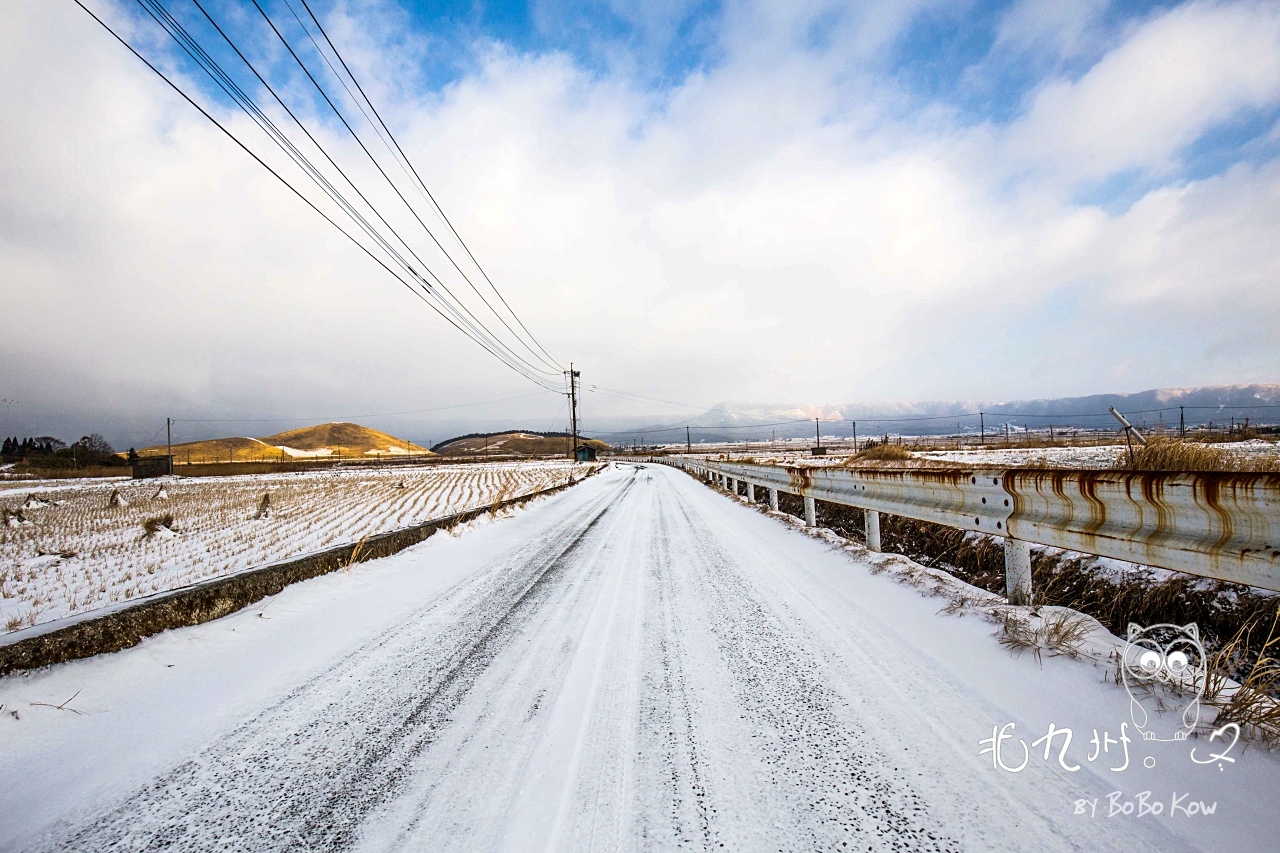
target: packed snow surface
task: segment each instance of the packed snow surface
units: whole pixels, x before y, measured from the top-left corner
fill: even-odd
[[[13,518],[0,531],[0,633],[93,609],[428,520],[564,482],[572,465],[568,460],[380,469],[332,469],[325,471],[229,477],[99,481],[85,479],[0,488],[0,508],[22,511],[22,523]],[[144,523],[170,515],[172,523],[147,530]],[[269,513],[258,512],[265,495],[269,495]]]
[[[530,508],[433,538],[400,554],[292,586],[273,599],[206,625],[167,632],[121,652],[0,680],[0,850],[371,851],[787,850],[1145,851],[1274,849],[1280,764],[1264,750],[1235,748],[1232,762],[1192,763],[1189,751],[1204,757],[1207,737],[1176,743],[1145,742],[1132,731],[1126,694],[1100,662],[1012,656],[993,640],[991,623],[975,615],[942,615],[940,600],[894,578],[891,567],[908,561],[820,540],[667,467],[621,465]],[[1002,729],[1011,736],[996,756],[983,745]],[[1033,741],[1057,726],[1050,750]]]

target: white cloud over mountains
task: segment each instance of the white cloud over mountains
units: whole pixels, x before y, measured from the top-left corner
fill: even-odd
[[[1025,397],[1275,379],[1280,370],[1280,239],[1280,164],[1272,156],[1228,157],[1220,174],[1188,180],[1181,163],[1204,135],[1280,107],[1280,9],[1274,4],[1190,4],[1105,27],[1098,11],[1069,21],[1047,15],[1045,4],[1017,3],[1005,17],[991,51],[1051,50],[1098,57],[1073,77],[1057,69],[1038,82],[1011,120],[969,121],[954,106],[905,89],[885,58],[919,8],[888,15],[880,3],[845,12],[828,5],[731,4],[716,22],[716,60],[664,91],[640,86],[624,72],[588,73],[565,54],[526,55],[491,41],[472,45],[471,71],[439,92],[422,89],[410,73],[419,44],[387,24],[404,17],[352,3],[332,29],[379,90],[379,108],[509,301],[553,352],[582,366],[589,382],[690,402]],[[18,401],[5,417],[116,416],[147,412],[299,414],[395,411],[521,393],[526,386],[411,297],[211,127],[73,5],[20,2],[0,40],[0,291],[0,353],[7,366],[0,396]],[[1134,172],[1151,188],[1121,210],[1077,202],[1092,186]],[[549,395],[513,410],[551,419],[560,403]],[[250,139],[247,120],[219,111]],[[598,414],[613,407],[598,395],[587,400]]]

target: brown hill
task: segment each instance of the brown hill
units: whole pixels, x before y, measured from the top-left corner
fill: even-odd
[[[262,438],[235,437],[177,444],[173,446],[175,461],[180,464],[189,461],[194,464],[217,462],[284,461],[294,458],[365,458],[382,455],[401,456],[408,454],[416,456],[435,456],[430,450],[388,434],[352,423],[330,423],[290,431]],[[138,455],[164,455],[166,448],[162,444],[140,450]]]
[[[572,445],[569,437],[547,437],[519,432],[513,432],[494,436],[463,438],[439,448],[438,453],[442,456],[480,456],[491,455],[512,456],[568,456]],[[578,443],[590,445],[598,450],[608,450],[609,446],[600,440],[580,438]]]

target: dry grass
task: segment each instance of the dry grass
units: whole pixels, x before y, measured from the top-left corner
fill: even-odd
[[[1035,604],[1069,608],[1093,617],[1116,636],[1123,636],[1129,622],[1145,625],[1197,623],[1207,650],[1213,653],[1239,635],[1238,652],[1224,662],[1230,678],[1244,682],[1261,654],[1262,631],[1242,629],[1271,619],[1277,604],[1276,597],[1241,585],[1177,574],[1165,574],[1138,567],[1122,574],[1100,571],[1095,558],[1035,547],[1032,552]],[[901,554],[922,565],[940,569],[996,596],[1005,593],[1004,555],[1000,539],[883,513],[880,520],[883,550]],[[817,524],[853,541],[863,541],[864,515],[860,509],[817,500]],[[779,510],[803,519],[803,503],[799,497],[779,493]],[[1267,687],[1255,677],[1256,683],[1280,696],[1280,683]]]
[[[1280,616],[1280,608],[1277,608],[1264,642],[1253,643],[1254,631],[1262,626],[1257,621],[1241,627],[1235,636],[1210,656],[1208,677],[1204,699],[1206,704],[1217,708],[1218,714],[1212,725],[1216,728],[1229,723],[1240,725],[1242,736],[1263,742],[1273,747],[1280,745],[1280,661],[1275,655],[1280,649],[1280,635],[1276,634]],[[1231,689],[1228,680],[1240,676],[1239,687]]]
[[[1093,623],[1087,616],[1064,609],[1042,616],[1033,612],[1029,617],[1011,608],[1000,614],[1001,627],[997,634],[999,643],[1016,655],[1029,650],[1041,664],[1042,654],[1047,651],[1051,656],[1060,655],[1075,658],[1081,657],[1083,644],[1087,639]],[[1040,621],[1038,626],[1033,625],[1033,619]]]
[[[1120,454],[1114,467],[1123,470],[1162,472],[1256,472],[1261,473],[1280,472],[1280,456],[1269,454],[1251,454],[1235,453],[1221,447],[1198,442],[1181,441],[1173,438],[1157,437],[1149,440],[1145,446],[1134,446],[1132,463],[1127,452]]]
[[[42,467],[39,463],[41,459],[37,458],[18,463],[11,469],[0,476],[0,482],[7,480],[64,479],[94,478],[127,476],[130,472],[127,466],[108,466],[50,467]]]
[[[142,522],[146,537],[150,538],[160,533],[162,529],[172,531],[174,526],[174,517],[172,513],[166,513],[166,514],[149,518]]]
[[[168,500],[155,500],[156,481],[70,483],[39,493],[44,507],[22,510],[25,492],[0,497],[0,514],[13,525],[0,527],[0,628],[12,630],[273,561],[359,539],[467,509],[491,507],[498,492],[523,493],[564,483],[568,462],[551,462],[366,469],[210,479],[201,478],[164,481]],[[165,534],[161,522],[167,514],[183,520],[180,537]],[[269,488],[270,516],[254,519]],[[117,491],[122,502],[114,505],[108,496]],[[153,517],[155,533],[142,536]]]
[[[287,462],[292,458],[280,445],[303,451],[331,450],[334,457],[361,458],[387,454],[398,455],[411,453],[416,456],[435,456],[427,449],[379,431],[351,423],[330,423],[294,430],[263,438],[236,437],[181,443],[173,446],[175,466],[189,461],[193,464],[246,462]],[[157,445],[138,450],[141,456],[163,456],[167,450],[167,446]]]
[[[913,454],[902,445],[887,443],[880,443],[872,445],[861,451],[852,458],[851,462],[864,461],[905,461],[913,458]]]

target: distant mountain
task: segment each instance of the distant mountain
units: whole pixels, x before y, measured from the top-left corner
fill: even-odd
[[[856,420],[859,435],[897,434],[914,435],[978,432],[982,423],[988,431],[999,430],[1004,423],[1042,428],[1047,426],[1109,429],[1117,425],[1107,408],[1113,406],[1139,425],[1160,423],[1176,427],[1182,413],[1188,426],[1250,419],[1250,423],[1280,423],[1280,384],[1251,384],[1151,390],[1128,394],[1103,394],[1082,397],[1003,401],[961,400],[906,403],[892,402],[865,402],[834,404],[770,404],[735,402],[720,403],[701,415],[677,422],[657,423],[647,428],[600,434],[616,442],[642,433],[648,441],[683,442],[685,425],[691,427],[693,441],[761,440],[775,435],[780,438],[814,435],[813,418],[821,418],[823,435],[849,436]]]
[[[516,431],[504,433],[469,435],[436,444],[433,449],[443,456],[474,456],[497,455],[537,456],[568,455],[572,446],[572,438],[567,434],[546,434]],[[594,447],[598,450],[606,450],[610,447],[602,441],[580,437],[579,443]]]
[[[176,461],[181,464],[189,459],[192,463],[211,462],[283,461],[293,458],[340,457],[402,456],[407,454],[433,456],[431,451],[405,440],[354,423],[329,423],[294,430],[262,438],[234,437],[176,444],[172,447]],[[158,445],[139,450],[139,455],[165,455],[166,446]]]

